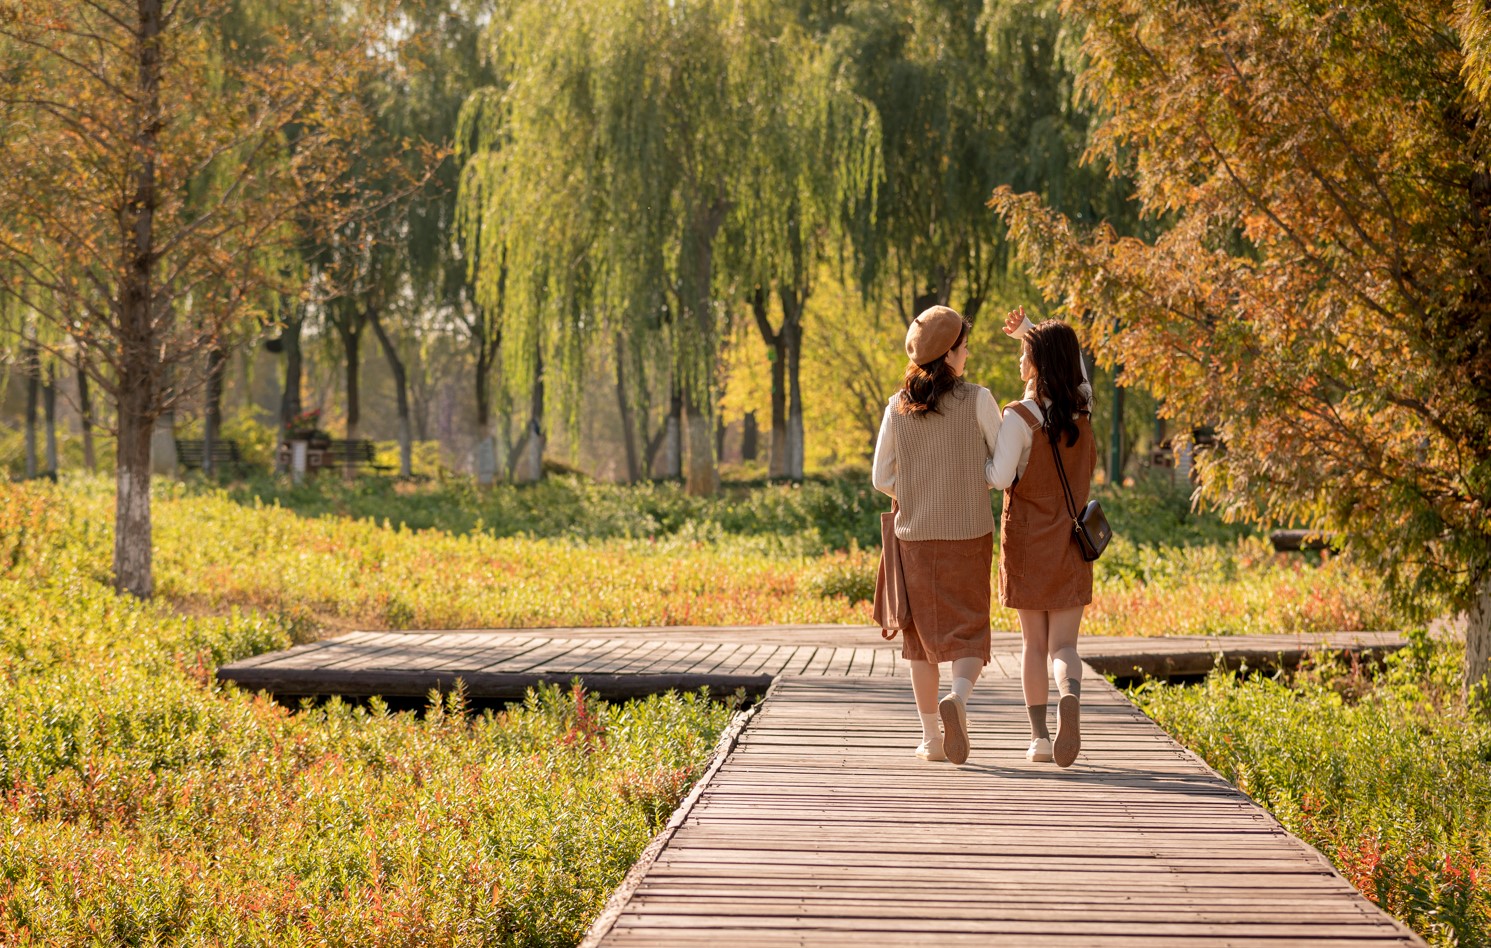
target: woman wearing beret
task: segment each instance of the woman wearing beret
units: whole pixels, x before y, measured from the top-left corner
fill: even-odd
[[[873,485],[896,501],[895,529],[912,623],[904,631],[902,655],[910,663],[913,691],[922,726],[922,742],[915,752],[920,759],[965,762],[969,753],[966,704],[980,672],[990,658],[991,569],[994,525],[990,499],[990,464],[999,436],[1000,412],[989,390],[963,381],[970,324],[952,308],[934,305],[916,317],[907,333],[905,346],[909,361],[901,388],[889,399],[876,442]],[[952,663],[952,691],[938,702],[940,662]]]

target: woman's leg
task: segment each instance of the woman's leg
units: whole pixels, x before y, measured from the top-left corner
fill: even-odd
[[[1033,762],[1051,761],[1047,715],[1049,682],[1047,675],[1047,653],[1049,634],[1048,614],[1038,610],[1018,610],[1022,633],[1022,686],[1031,732],[1031,744],[1026,757]]]
[[[935,714],[937,710],[939,688],[940,684],[939,667],[936,663],[918,660],[909,660],[913,692],[918,711],[922,714]]]
[[[1048,612],[1048,645],[1055,677],[1061,694],[1071,692],[1080,696],[1080,683],[1082,675],[1082,665],[1076,647],[1079,628],[1084,610],[1082,605],[1073,608]]]
[[[908,660],[911,675],[914,698],[922,725],[922,746],[919,750],[935,751],[932,757],[940,757],[942,737],[939,727],[938,694],[940,683],[938,664],[922,660]]]
[[[1080,750],[1080,715],[1081,665],[1076,646],[1079,628],[1084,609],[1079,607],[1049,612],[1048,642],[1059,693],[1057,736],[1054,745],[1054,758],[1058,766],[1066,767],[1074,762]]]
[[[1047,701],[1049,682],[1047,673],[1048,631],[1047,613],[1039,610],[1018,610],[1022,634],[1022,685],[1026,707],[1039,706],[1044,707]]]

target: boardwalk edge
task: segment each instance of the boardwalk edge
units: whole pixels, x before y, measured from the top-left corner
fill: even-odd
[[[774,680],[762,698],[748,709],[737,714],[718,740],[709,765],[687,796],[674,811],[665,827],[650,841],[590,927],[578,948],[597,948],[622,914],[626,906],[660,854],[689,816],[704,791],[737,745],[744,729],[777,689]]]

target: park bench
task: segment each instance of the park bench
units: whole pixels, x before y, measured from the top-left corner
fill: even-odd
[[[238,443],[230,439],[217,439],[212,442],[211,458],[214,470],[219,470],[225,467],[241,468],[244,464]],[[183,469],[203,469],[204,443],[202,439],[175,439],[175,444],[178,462]]]
[[[372,470],[381,471],[392,470],[392,466],[376,463],[376,448],[374,442],[364,439],[356,440],[331,440],[325,451],[324,467],[365,467]]]

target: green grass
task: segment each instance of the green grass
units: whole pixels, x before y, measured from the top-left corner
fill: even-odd
[[[230,607],[223,616],[184,616],[168,598],[148,604],[115,595],[104,583],[108,527],[90,504],[69,502],[67,492],[0,485],[0,794],[0,944],[95,944],[572,945],[696,778],[731,711],[694,695],[670,695],[624,705],[597,704],[581,693],[547,689],[504,713],[467,714],[459,695],[419,716],[335,703],[297,713],[214,682],[218,663],[288,645],[291,631],[281,616]]]
[[[1147,683],[1129,694],[1160,725],[1276,816],[1290,830],[1324,853],[1364,894],[1436,945],[1491,945],[1491,721],[1469,713],[1458,695],[1463,647],[1417,633],[1408,648],[1391,657],[1383,670],[1327,660],[1291,677],[1213,673],[1202,685],[1187,687]]]

